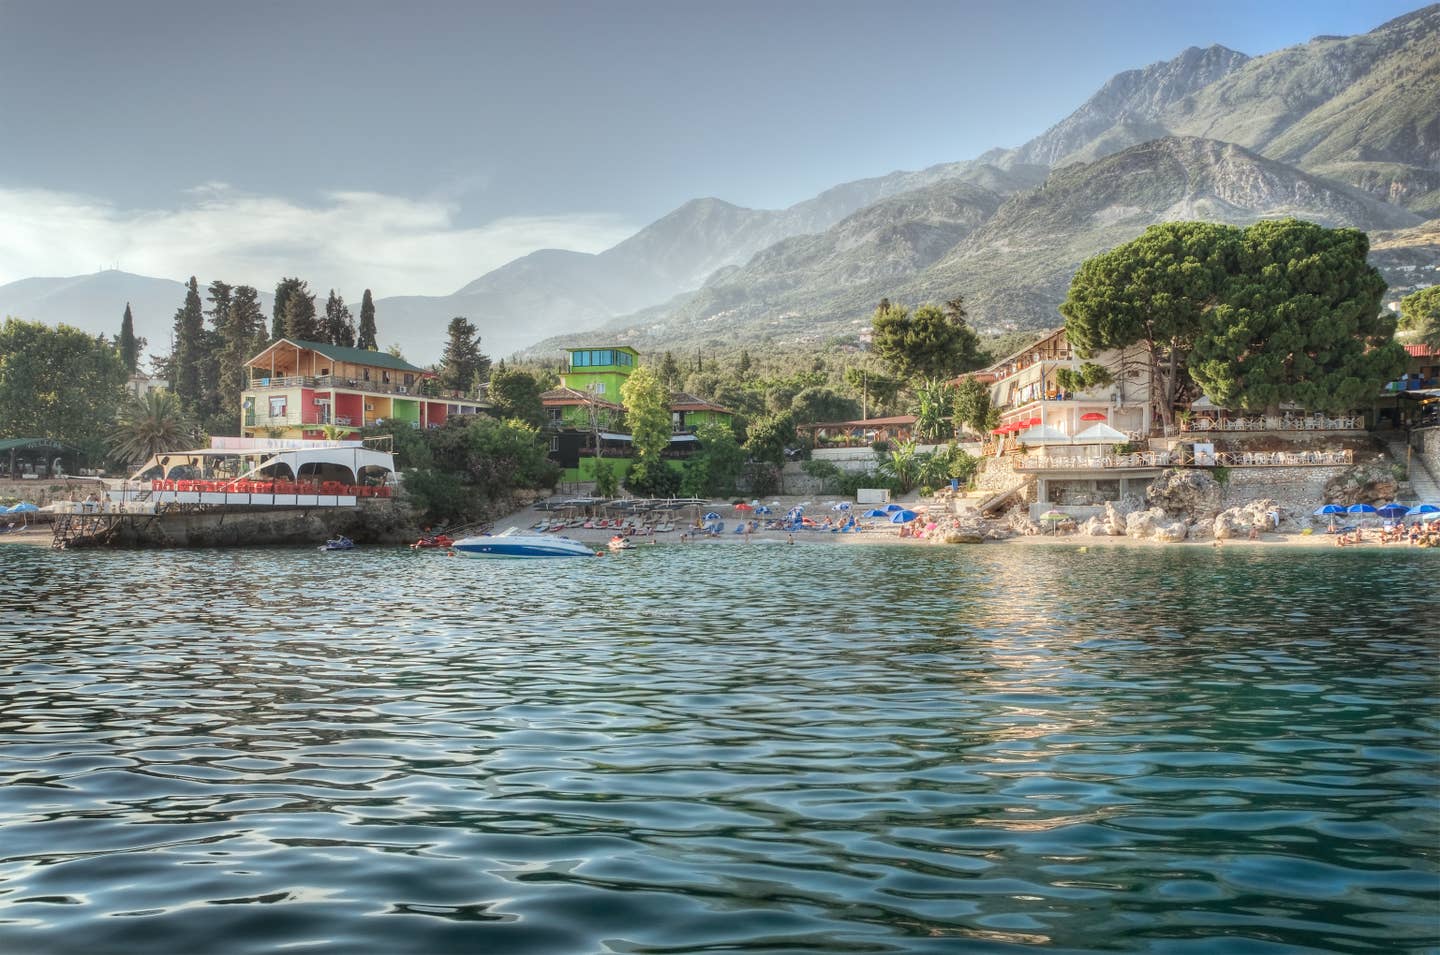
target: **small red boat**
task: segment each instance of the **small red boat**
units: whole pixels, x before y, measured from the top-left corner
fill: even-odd
[[[450,548],[454,543],[453,539],[443,534],[421,538],[411,545],[411,550],[438,548]]]

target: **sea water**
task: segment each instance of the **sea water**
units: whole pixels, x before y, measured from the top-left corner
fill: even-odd
[[[1434,952],[1440,944],[1440,635],[1440,553],[1395,547],[1346,551],[1180,548],[758,546],[730,543],[646,547],[601,559],[473,561],[398,549],[79,552],[0,548],[0,951],[9,952],[1127,952],[1183,953]]]

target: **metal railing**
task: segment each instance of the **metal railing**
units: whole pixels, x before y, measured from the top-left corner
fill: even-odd
[[[256,377],[247,382],[247,390],[256,391],[285,390],[299,387],[326,389],[331,388],[411,398],[423,398],[435,401],[454,401],[475,402],[480,399],[451,391],[423,394],[419,382],[410,384],[350,378],[331,375],[313,376]]]
[[[1304,431],[1357,430],[1364,427],[1363,418],[1356,416],[1327,417],[1323,416],[1253,416],[1225,417],[1198,416],[1187,421],[1179,421],[1179,431],[1184,432]]]
[[[1177,467],[1289,467],[1349,465],[1353,463],[1353,450],[1251,452],[1224,452],[1196,455],[1186,451],[1152,451],[1080,457],[1027,454],[1015,465],[1018,471],[1091,470]]]

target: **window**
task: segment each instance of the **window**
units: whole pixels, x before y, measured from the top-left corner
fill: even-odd
[[[287,397],[283,396],[270,398],[270,418],[284,418],[287,413]]]
[[[553,452],[560,452],[560,440],[558,435],[551,438],[550,449]]]
[[[602,395],[606,393],[606,383],[602,381],[596,381],[592,386],[594,394],[598,395]]]
[[[553,422],[558,423],[563,420],[563,409],[559,407],[553,407],[548,409],[550,420]]]

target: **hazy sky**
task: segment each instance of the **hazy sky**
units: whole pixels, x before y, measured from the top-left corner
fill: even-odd
[[[1218,43],[1255,55],[1325,34],[1357,34],[1421,5],[1414,0],[1209,0],[1205,2],[985,0],[938,2],[449,2],[0,0],[0,283],[27,276],[79,274],[116,264],[126,271],[184,279],[189,274],[270,285],[284,272],[355,296],[367,284],[379,294],[446,294],[508,259],[548,245],[598,252],[692,197],[711,196],[754,207],[784,207],[843,181],[972,157],[994,146],[1016,146],[1066,115],[1116,72],[1175,56],[1186,46]]]

